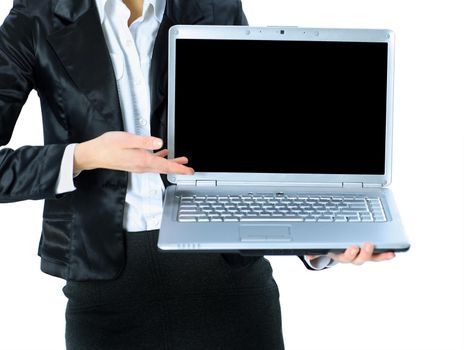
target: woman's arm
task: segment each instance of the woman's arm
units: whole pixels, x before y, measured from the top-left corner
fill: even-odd
[[[34,78],[35,56],[33,21],[27,13],[26,8],[17,2],[0,28],[0,146],[8,144],[10,140],[17,120],[22,108],[35,84]],[[183,166],[188,162],[185,157],[172,160],[165,159],[168,151],[164,150],[154,153],[145,151],[161,149],[161,140],[151,137],[142,137],[122,132],[111,132],[76,146],[74,157],[74,172],[99,168],[137,172],[193,174],[193,169]],[[31,199],[53,199],[59,197],[57,186],[64,154],[67,144],[55,144],[42,146],[26,146],[15,150],[4,148],[0,150],[0,202],[12,202]]]
[[[0,28],[0,146],[6,145],[10,141],[16,121],[29,94],[35,84],[33,74],[35,60],[34,41],[32,31],[34,22],[16,5],[11,11]],[[55,198],[55,186],[59,171],[62,157],[66,145],[48,145],[44,146],[28,146],[20,148],[16,151],[6,148],[0,149],[0,202],[11,202],[29,199]]]

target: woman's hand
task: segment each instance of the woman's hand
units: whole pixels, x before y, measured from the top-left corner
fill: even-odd
[[[162,140],[151,136],[140,136],[124,132],[107,132],[99,137],[76,145],[74,156],[74,173],[86,170],[90,170],[99,168],[125,171],[135,173],[145,173],[149,172],[165,174],[178,174],[191,175],[195,173],[192,168],[185,166],[188,162],[187,157],[182,157],[169,160],[164,158],[168,155],[168,150],[165,149],[153,154],[152,150],[161,150],[163,144]]]
[[[393,259],[395,256],[395,252],[389,252],[374,254],[374,245],[371,243],[365,243],[361,248],[354,246],[349,247],[344,253],[334,254],[336,253],[329,253],[328,256],[337,262],[342,263],[350,263],[356,265],[361,265],[369,261],[379,262]],[[319,256],[307,256],[311,260],[316,258]]]

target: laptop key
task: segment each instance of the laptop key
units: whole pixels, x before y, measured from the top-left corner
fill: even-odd
[[[348,220],[350,222],[359,222],[361,221],[359,217],[349,217]]]
[[[185,218],[179,217],[178,221],[181,222],[195,222],[197,221],[196,218]]]
[[[181,209],[196,208],[197,208],[197,205],[192,203],[193,204],[186,204],[182,203],[180,207]]]
[[[359,212],[360,211],[365,211],[363,207],[363,210],[356,209],[350,208],[343,208],[341,212],[343,214],[351,214],[355,213],[355,214]]]
[[[180,203],[183,204],[189,204],[194,203],[192,204],[196,203],[196,202],[195,198],[191,196],[187,197],[179,196],[181,197],[176,197],[180,199]]]
[[[224,217],[224,222],[238,222],[239,220],[239,218],[237,217],[226,217],[225,219]]]
[[[374,220],[377,221],[385,221],[385,217],[382,215],[373,215]]]
[[[254,222],[252,221],[259,222],[267,221],[274,222],[300,222],[304,220],[302,218],[294,217],[265,217],[257,216],[255,217],[244,217],[240,219],[240,221],[245,222]]]
[[[193,217],[206,217],[206,214],[202,212],[201,213],[197,212],[195,213],[179,213],[179,217],[183,217],[185,218],[190,217],[188,218]]]
[[[343,202],[346,204],[353,205],[365,205],[365,201],[363,200],[347,200]]]
[[[193,213],[193,214],[197,213],[201,213],[202,212],[197,210],[199,209],[195,208],[193,209],[181,209],[180,208],[179,213]]]

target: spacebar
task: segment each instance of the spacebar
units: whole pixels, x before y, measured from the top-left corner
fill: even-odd
[[[304,218],[292,217],[253,217],[247,216],[249,217],[244,217],[240,218],[241,223],[242,222],[275,222],[302,222]]]

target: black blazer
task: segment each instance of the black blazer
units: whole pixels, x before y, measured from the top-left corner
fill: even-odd
[[[21,109],[32,89],[36,90],[41,102],[45,146],[23,147],[15,151],[5,148],[0,151],[0,202],[45,199],[42,232],[39,248],[42,271],[69,280],[100,280],[116,278],[125,266],[123,216],[128,177],[126,172],[99,169],[84,172],[74,180],[77,190],[64,195],[55,196],[55,188],[65,147],[71,143],[78,143],[92,139],[108,131],[123,131],[123,124],[114,73],[94,0],[15,0],[13,8],[0,29],[0,145],[8,144]],[[163,138],[166,145],[167,105],[166,100],[167,78],[168,30],[174,24],[247,25],[240,0],[167,0],[166,9],[155,44],[151,70],[155,77],[151,95],[152,106],[151,121],[151,135]]]

